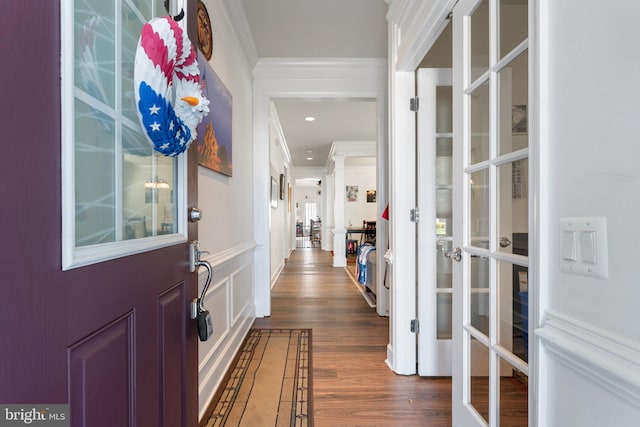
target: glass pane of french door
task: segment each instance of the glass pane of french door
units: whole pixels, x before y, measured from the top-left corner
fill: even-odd
[[[498,389],[499,393],[499,427],[528,427],[528,376],[523,372],[502,359],[498,362],[501,368],[501,372]]]
[[[474,12],[470,16],[470,58],[471,80],[475,80],[486,72],[489,68],[490,41],[489,36],[489,0],[482,0],[478,5]]]
[[[519,44],[523,42],[527,38],[528,20],[528,0],[499,0],[499,15],[500,19],[499,32],[500,57],[504,57]]]
[[[501,123],[499,129],[500,134],[499,139],[499,154],[506,154],[520,150],[528,147],[527,117],[528,95],[527,85],[528,79],[528,55],[526,50],[499,71],[497,75],[499,88],[499,93],[502,95],[500,99],[500,116],[505,118],[504,123]]]
[[[454,417],[459,425],[528,426],[528,349],[529,327],[528,281],[529,201],[528,195],[529,163],[529,118],[528,29],[529,2],[525,0],[461,0],[454,9],[454,53],[460,60],[454,62],[460,69],[454,71],[454,94],[460,97],[457,123],[461,126],[461,156],[453,159],[462,165],[462,195],[461,212],[454,210],[453,217],[465,220],[461,228],[463,245],[462,298],[461,306],[453,305],[463,310],[461,328],[453,332],[462,337],[463,358],[455,360],[463,365],[462,373],[461,390],[454,387],[454,410],[466,412],[460,417]]]

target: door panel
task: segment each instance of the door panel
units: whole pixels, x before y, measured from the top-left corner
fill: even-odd
[[[529,85],[527,49],[527,31],[514,25],[513,21],[526,26],[529,7],[527,0],[516,1],[460,0],[455,7],[453,16],[454,76],[454,179],[458,173],[460,188],[454,184],[454,222],[453,245],[462,247],[462,263],[453,267],[454,320],[453,333],[453,420],[455,426],[528,425],[528,386],[528,337],[526,291],[527,252],[514,247],[527,240],[530,207],[527,194],[528,164],[527,106]]]
[[[158,297],[158,329],[160,386],[161,406],[158,410],[162,426],[180,426],[184,409],[185,384],[186,364],[184,348],[187,343],[187,338],[185,332],[187,330],[185,309],[188,305],[184,283],[181,283]],[[178,347],[177,343],[182,343]]]
[[[418,112],[417,152],[418,162],[417,182],[418,204],[421,216],[418,226],[418,292],[418,317],[420,325],[418,336],[418,373],[423,376],[451,376],[452,298],[451,258],[446,256],[452,249],[452,159],[453,141],[451,69],[419,69],[417,75],[417,87],[421,106]]]
[[[0,220],[3,225],[3,255],[0,260],[2,298],[0,302],[0,401],[7,403],[68,403],[71,408],[71,426],[145,426],[150,425],[197,426],[197,330],[189,317],[188,302],[197,295],[197,275],[189,273],[188,244],[183,243],[66,271],[62,271],[61,130],[61,100],[60,49],[60,2],[25,1],[10,3],[7,12],[14,18],[7,21],[2,33],[11,34],[12,44],[0,44],[2,57],[14,57],[18,51],[18,62],[29,66],[2,67],[0,79],[6,82],[4,95],[16,101],[1,107],[6,141],[17,141],[4,145],[0,163],[0,192],[5,201],[0,208]],[[194,152],[189,150],[189,206],[197,204],[197,169]],[[195,40],[195,21],[196,1],[189,0],[188,17],[191,39]],[[188,238],[197,239],[197,226],[190,223]]]
[[[134,378],[135,350],[132,344],[134,340],[134,332],[136,328],[134,315],[130,312],[70,347],[69,354],[70,409],[73,416],[73,425],[98,425],[108,423],[112,425],[127,426],[134,426],[134,415],[132,411],[135,405]],[[109,402],[110,406],[105,406],[103,402]]]

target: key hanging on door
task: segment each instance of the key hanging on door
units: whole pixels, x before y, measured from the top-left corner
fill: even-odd
[[[195,318],[197,322],[198,333],[200,341],[206,341],[213,335],[213,328],[212,319],[209,311],[204,308],[204,298],[206,294],[212,278],[213,270],[211,264],[207,261],[200,260],[200,255],[208,252],[199,250],[199,243],[195,241],[190,244],[190,256],[191,270],[192,272],[197,271],[200,266],[207,268],[207,278],[200,297],[196,299],[191,303],[195,305],[195,309],[192,308],[192,318]]]

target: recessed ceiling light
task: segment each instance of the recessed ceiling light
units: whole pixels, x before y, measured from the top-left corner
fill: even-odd
[[[308,157],[305,159],[310,161],[314,159],[311,157]]]
[[[305,120],[309,122],[315,121],[316,119],[316,118],[312,116],[309,116],[305,117]]]
[[[314,151],[311,149],[307,149],[306,151],[307,153],[311,153]]]

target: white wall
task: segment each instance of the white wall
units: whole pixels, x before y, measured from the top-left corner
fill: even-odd
[[[348,158],[345,160],[344,177],[345,186],[358,186],[358,194],[357,201],[351,202],[346,199],[345,188],[339,190],[344,200],[344,224],[347,226],[351,225],[361,227],[364,220],[373,221],[377,221],[377,203],[368,203],[366,195],[367,190],[377,190],[377,183],[375,158]]]
[[[300,221],[304,222],[305,218],[305,203],[316,202],[317,204],[317,210],[318,216],[322,217],[322,205],[321,201],[322,197],[320,193],[320,186],[315,186],[311,187],[297,185],[295,193],[295,203],[294,208],[296,221]],[[324,222],[324,217],[320,219]]]
[[[537,335],[541,336],[539,382],[539,425],[552,427],[569,425],[592,426],[610,425],[623,426],[637,425],[640,415],[640,289],[637,271],[640,224],[637,219],[640,208],[640,145],[637,140],[640,61],[637,46],[640,34],[637,18],[640,14],[640,3],[621,0],[604,2],[593,0],[541,0],[539,20],[535,29],[540,32],[540,205],[541,241],[538,256],[540,260],[540,305],[543,323]],[[609,278],[604,280],[562,273],[560,269],[561,251],[560,217],[603,216],[607,218]]]
[[[199,411],[202,416],[236,351],[239,347],[255,316],[253,266],[254,262],[253,217],[252,84],[252,71],[241,52],[241,48],[227,19],[221,0],[204,0],[213,24],[213,56],[210,64],[233,96],[233,177],[227,177],[202,167],[198,171],[199,187],[198,194],[199,206],[203,211],[203,218],[199,224],[199,238],[201,249],[211,253],[203,257],[214,265],[214,273],[212,283],[205,300],[205,306],[214,318],[214,336],[199,346]],[[200,272],[200,291],[207,274]]]
[[[304,221],[305,217],[305,202],[317,202],[317,213],[321,220],[322,232],[321,237],[323,250],[332,250],[326,247],[326,231],[331,225],[330,219],[326,214],[333,215],[333,211],[328,212],[326,200],[327,170],[323,167],[294,167],[292,173],[292,180],[294,184],[293,195],[293,209],[292,226],[295,226],[296,221]],[[321,186],[316,185],[321,180]],[[295,228],[293,230],[295,235]]]
[[[286,141],[283,136],[282,131],[275,109],[271,108],[270,131],[270,162],[271,176],[276,179],[279,194],[280,178],[281,173],[285,175],[284,188],[284,199],[280,201],[278,193],[277,200],[277,208],[270,208],[270,268],[271,286],[273,286],[284,266],[284,260],[289,256],[291,249],[291,233],[292,227],[291,218],[293,215],[294,207],[291,208],[292,212],[288,213],[288,195],[287,186],[290,181],[290,161],[286,147]]]

